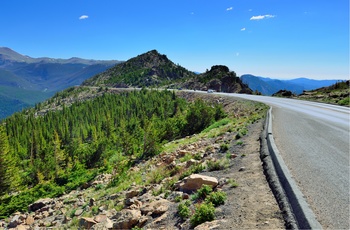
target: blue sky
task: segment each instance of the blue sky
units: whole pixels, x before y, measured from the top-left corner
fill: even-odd
[[[49,0],[9,0],[1,2],[0,13],[0,46],[8,47],[20,53],[34,57],[47,57],[62,58],[79,57],[91,59],[116,60],[126,60],[155,48],[173,61],[192,71],[202,72],[214,65],[220,64],[225,65],[240,75],[249,73],[260,76],[283,79],[306,77],[316,79],[349,79],[349,0],[343,0],[223,0],[138,0]]]

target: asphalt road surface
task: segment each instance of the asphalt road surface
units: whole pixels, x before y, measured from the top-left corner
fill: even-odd
[[[349,137],[350,123],[350,108],[318,103],[282,98],[249,95],[233,94],[224,94],[226,95],[238,97],[262,102],[272,106],[272,116],[273,134],[277,147],[291,174],[323,228],[334,229],[350,229],[349,196],[350,196],[349,187],[349,164],[350,141]]]

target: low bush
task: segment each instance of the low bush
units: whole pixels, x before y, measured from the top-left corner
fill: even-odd
[[[190,222],[192,226],[192,227],[196,227],[196,226],[205,222],[214,220],[215,216],[215,209],[213,204],[211,203],[201,203],[196,207],[194,215],[190,218]]]
[[[212,161],[212,160],[207,162],[207,167],[208,171],[213,171],[222,170],[228,168],[229,164],[229,160],[225,158],[224,159],[216,160]]]
[[[217,192],[212,193],[207,196],[205,200],[205,202],[210,203],[211,203],[216,207],[220,205],[224,204],[227,197],[225,193],[221,191],[217,191]]]
[[[189,206],[190,208],[191,203],[187,200],[186,201],[179,204],[178,207],[178,213],[180,217],[184,220],[188,218],[189,217],[191,212]]]

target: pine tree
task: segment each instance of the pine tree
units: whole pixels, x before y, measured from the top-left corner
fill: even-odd
[[[15,165],[15,160],[13,156],[11,156],[8,139],[7,135],[5,131],[4,126],[1,125],[0,128],[0,195],[1,195],[8,191],[16,189],[20,181],[19,180],[19,176],[17,168]]]

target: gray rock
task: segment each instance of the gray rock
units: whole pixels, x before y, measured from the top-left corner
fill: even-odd
[[[74,214],[76,216],[80,216],[82,214],[84,210],[82,209],[77,209]]]
[[[86,229],[91,229],[91,227],[97,223],[94,219],[87,217],[83,217],[79,219],[79,227]]]
[[[141,217],[141,211],[139,210],[131,210],[123,209],[114,216],[113,219],[117,220],[113,223],[113,228],[116,229],[130,229],[136,225]]]
[[[30,212],[31,211],[34,212],[48,205],[51,205],[55,203],[55,201],[53,199],[49,198],[43,198],[38,200],[32,204],[30,204],[28,208]]]
[[[208,185],[212,187],[212,188],[218,185],[218,180],[214,177],[206,176],[197,174],[193,174],[185,178],[181,181],[178,182],[174,185],[181,191],[193,191],[197,190],[203,186],[201,185]]]

